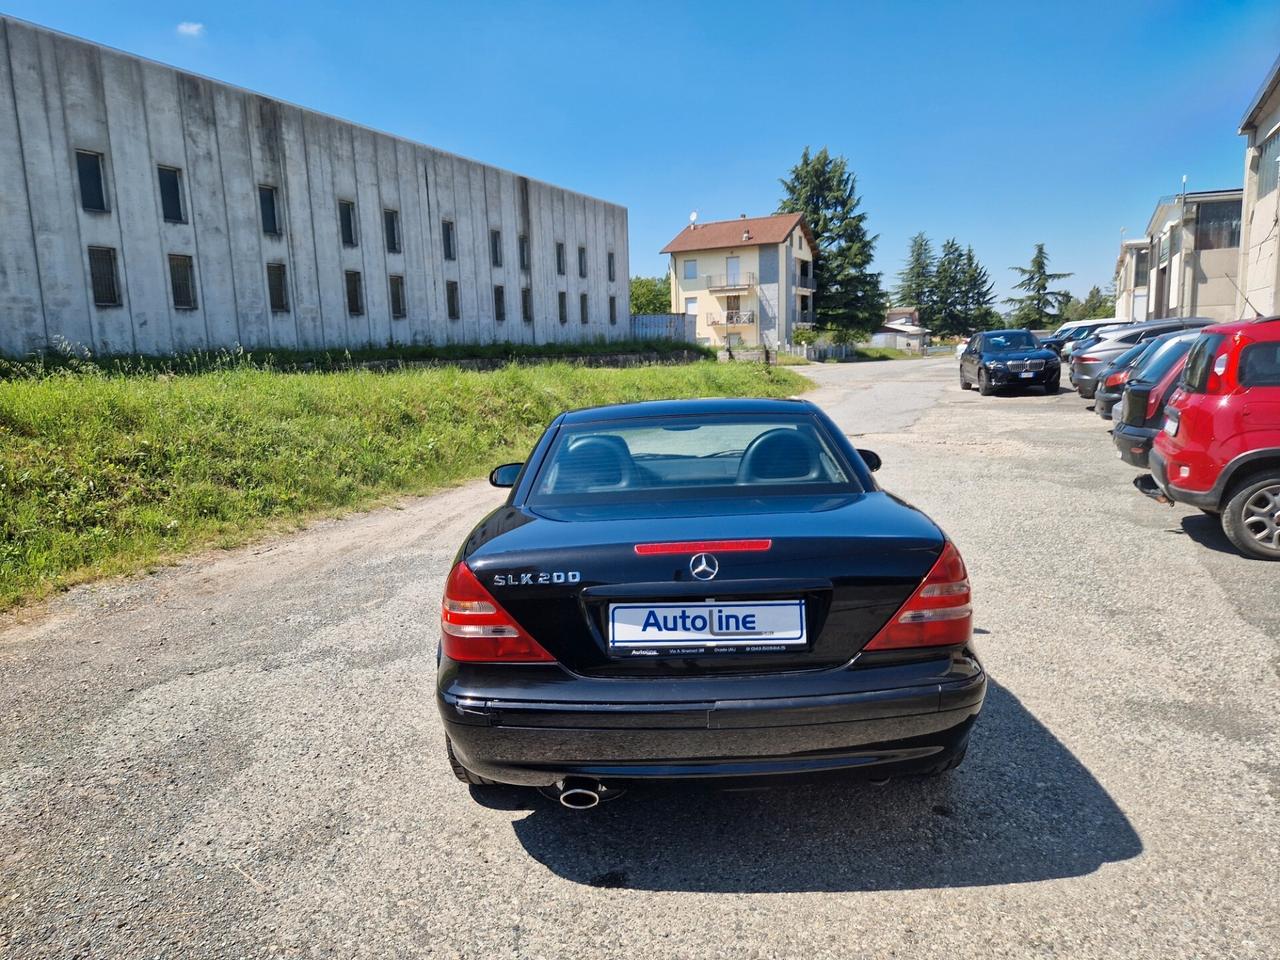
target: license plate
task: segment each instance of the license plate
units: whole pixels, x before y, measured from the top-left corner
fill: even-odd
[[[1177,435],[1179,424],[1178,418],[1168,417],[1165,422],[1162,429],[1165,434],[1171,437],[1175,437]]]
[[[1032,371],[1024,371],[1019,373],[1020,378],[1026,379],[1030,379],[1034,375]]]
[[[642,603],[612,604],[609,609],[609,645],[611,651],[622,655],[634,655],[642,651],[650,655],[657,652],[696,652],[701,650],[746,651],[786,650],[805,646],[807,642],[804,600],[783,600],[779,601],[739,601],[646,604]]]

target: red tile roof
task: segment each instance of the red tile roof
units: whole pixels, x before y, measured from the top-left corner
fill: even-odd
[[[712,249],[740,247],[783,243],[797,224],[804,233],[812,249],[816,252],[816,244],[810,229],[800,213],[787,213],[768,216],[703,223],[684,229],[659,252],[666,254]],[[743,240],[744,230],[749,233],[749,239]]]

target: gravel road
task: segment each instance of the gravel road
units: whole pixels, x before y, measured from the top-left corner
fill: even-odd
[[[1280,601],[1280,567],[1236,557],[1210,518],[1140,498],[1100,422],[1075,395],[982,398],[958,390],[953,360],[805,367],[820,386],[811,396],[884,459],[883,484],[933,514],[962,548],[974,582],[978,642],[994,683],[965,765],[947,780],[724,793],[692,788],[646,787],[590,814],[573,814],[515,789],[482,807],[449,775],[430,693],[441,582],[462,535],[501,493],[479,483],[312,528],[260,546],[211,554],[145,577],[77,589],[0,633],[0,957],[681,957],[1041,957],[1280,957]]]

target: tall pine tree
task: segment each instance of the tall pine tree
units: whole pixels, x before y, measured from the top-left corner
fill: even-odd
[[[1012,319],[1014,324],[1029,328],[1044,328],[1052,325],[1057,319],[1057,315],[1070,297],[1069,291],[1049,289],[1056,282],[1071,277],[1072,273],[1052,273],[1048,271],[1049,258],[1042,243],[1037,243],[1033,256],[1028,267],[1015,266],[1010,268],[1020,274],[1022,278],[1014,287],[1027,292],[1024,296],[1006,298],[1005,302],[1013,306]]]
[[[953,237],[944,242],[934,270],[934,300],[936,312],[933,325],[937,333],[948,335],[962,333],[969,327],[965,309],[964,272],[964,251]]]
[[[789,178],[779,181],[786,193],[779,205],[779,212],[798,212],[804,215],[815,237],[818,247],[815,269],[815,305],[819,322],[844,339],[871,332],[883,322],[886,298],[881,286],[881,276],[870,269],[877,237],[867,233],[865,213],[858,212],[860,201],[856,192],[856,178],[848,169],[845,157],[831,157],[825,147],[814,155],[806,146],[797,165],[792,168]]]
[[[963,294],[965,322],[965,329],[957,332],[962,333],[991,328],[1000,320],[994,308],[995,297],[994,284],[990,279],[988,272],[977,259],[971,246],[965,249],[963,275]]]
[[[916,308],[921,325],[932,328],[934,321],[934,267],[935,257],[930,240],[922,231],[911,238],[907,259],[903,269],[898,275],[898,283],[893,295],[894,305]]]

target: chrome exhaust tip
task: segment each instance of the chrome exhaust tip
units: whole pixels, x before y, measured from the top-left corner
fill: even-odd
[[[583,778],[567,778],[560,783],[557,798],[560,804],[567,808],[577,810],[586,810],[596,807],[601,801],[600,794],[602,787],[598,782]]]

